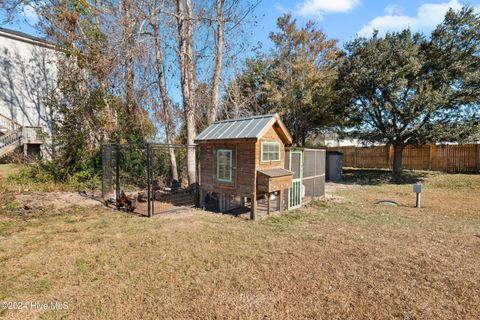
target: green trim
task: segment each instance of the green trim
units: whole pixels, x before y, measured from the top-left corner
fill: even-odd
[[[232,150],[228,149],[218,149],[216,153],[216,179],[221,182],[232,182],[232,175],[233,177],[232,170]],[[223,154],[226,155],[228,154],[229,162],[229,178],[227,179],[221,178],[219,177],[220,173],[220,167],[219,156]],[[226,170],[223,171],[226,172]]]
[[[280,147],[280,143],[276,141],[262,141],[261,144],[261,161],[262,163],[275,162],[279,162],[280,160],[280,154],[281,152]],[[264,157],[264,145],[273,145],[278,146],[278,159],[269,160],[265,160]]]

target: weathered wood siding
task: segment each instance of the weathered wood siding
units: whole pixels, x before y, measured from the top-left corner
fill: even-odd
[[[279,128],[274,126],[269,129],[259,141],[255,145],[256,152],[255,159],[257,169],[282,168],[284,167],[285,152],[285,148],[283,142],[280,137],[278,132]],[[262,153],[261,145],[263,141],[272,142],[280,142],[280,161],[276,161],[264,162],[261,161],[261,151]]]
[[[284,190],[290,188],[292,185],[292,176],[269,177],[259,172],[257,179],[258,179],[257,184],[258,192],[270,193],[276,191]]]
[[[200,153],[199,157],[200,163],[200,181],[202,190],[216,192],[223,192],[229,194],[234,194],[248,197],[257,192],[256,188],[257,178],[257,170],[261,169],[276,168],[284,168],[285,150],[283,142],[279,135],[280,128],[274,126],[268,129],[259,141],[251,140],[241,140],[225,141],[202,143],[200,146]],[[216,175],[216,151],[219,149],[228,149],[232,150],[232,168],[233,181],[229,183],[218,181]],[[280,161],[261,162],[261,144],[263,141],[276,142],[280,142]]]
[[[255,141],[245,142],[224,142],[204,144],[200,146],[200,181],[202,190],[217,192],[222,192],[246,196],[250,195],[254,192],[253,188],[255,181],[255,175],[256,171],[255,164]],[[232,183],[218,181],[216,175],[217,158],[215,153],[219,149],[228,149],[232,150]]]

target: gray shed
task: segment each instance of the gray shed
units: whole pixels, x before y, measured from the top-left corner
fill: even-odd
[[[342,180],[343,153],[336,151],[327,151],[326,154],[326,180],[330,181],[339,182]]]

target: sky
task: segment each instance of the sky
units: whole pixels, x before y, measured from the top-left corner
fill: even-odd
[[[258,12],[262,17],[258,32],[255,32],[255,41],[264,42],[268,48],[268,33],[275,29],[276,18],[283,13],[290,13],[302,24],[309,20],[315,21],[317,25],[328,37],[338,39],[341,45],[353,39],[358,35],[367,36],[372,34],[373,30],[377,30],[382,34],[391,31],[399,31],[407,27],[414,31],[419,31],[428,34],[442,21],[449,8],[459,9],[464,5],[472,6],[480,10],[480,0],[463,1],[459,0],[428,0],[422,1],[402,0],[269,0],[264,0],[260,5]]]
[[[369,36],[375,28],[382,34],[388,31],[399,31],[408,26],[414,31],[428,33],[443,20],[444,15],[449,8],[459,9],[465,4],[480,9],[480,0],[427,0],[423,1],[405,0],[263,0],[257,8],[256,13],[258,24],[251,31],[252,36],[251,43],[255,44],[259,42],[263,43],[263,48],[268,49],[271,44],[268,37],[269,33],[276,30],[276,18],[285,13],[291,13],[298,23],[303,24],[309,20],[315,21],[318,27],[330,38],[338,39],[341,45],[358,35]],[[35,22],[35,15],[27,9],[23,16],[12,24],[5,24],[1,26],[35,35],[39,35],[33,26]],[[0,12],[0,22],[2,17]]]

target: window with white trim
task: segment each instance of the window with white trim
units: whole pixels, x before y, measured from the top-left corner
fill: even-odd
[[[263,162],[280,161],[280,144],[279,142],[269,141],[263,141],[261,145],[261,161]]]
[[[217,180],[223,182],[232,182],[232,150],[226,149],[218,149],[216,155],[216,164],[217,164],[216,168],[217,168],[216,172]]]

